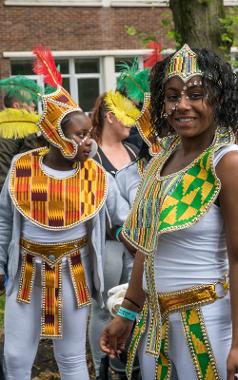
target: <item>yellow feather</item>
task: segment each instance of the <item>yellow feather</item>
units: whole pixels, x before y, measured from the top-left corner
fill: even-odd
[[[120,92],[116,91],[109,91],[105,97],[105,101],[109,110],[114,114],[118,121],[122,122],[123,124],[127,126],[131,126],[135,124],[137,118],[140,114],[140,112],[134,104],[134,103],[127,98],[123,96]]]
[[[39,120],[40,116],[33,112],[28,112],[27,110],[21,109],[8,108],[0,112],[0,137],[8,139],[12,139],[23,138],[30,134],[38,132],[40,128],[36,124]]]

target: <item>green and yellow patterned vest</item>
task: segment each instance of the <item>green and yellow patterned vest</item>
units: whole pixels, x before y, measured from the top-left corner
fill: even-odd
[[[174,175],[160,177],[160,173],[164,164],[179,143],[179,139],[175,138],[170,145],[169,149],[159,154],[152,159],[145,172],[132,209],[123,227],[123,236],[136,248],[148,255],[152,255],[155,250],[159,235],[164,233],[186,228],[191,226],[199,220],[207,211],[214,202],[217,197],[220,190],[220,182],[216,175],[212,162],[214,153],[223,146],[234,142],[234,136],[231,130],[226,130],[218,129],[215,136],[213,143],[189,165]]]

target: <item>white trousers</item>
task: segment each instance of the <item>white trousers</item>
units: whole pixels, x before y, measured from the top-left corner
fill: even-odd
[[[35,284],[32,291],[31,304],[18,303],[16,299],[19,283],[19,276],[15,283],[13,291],[6,299],[5,314],[5,333],[4,358],[5,380],[30,380],[32,367],[37,350],[40,338],[41,308],[40,264],[37,265]],[[89,380],[89,376],[86,361],[86,335],[89,307],[84,307],[77,310],[75,297],[68,266],[64,265],[62,275],[63,297],[63,339],[57,339],[53,340],[54,353],[62,380]]]
[[[227,295],[224,299],[217,300],[213,304],[207,305],[201,308],[203,314],[208,335],[215,359],[220,378],[220,380],[226,380],[226,362],[231,345],[231,319],[229,298]],[[172,363],[172,371],[171,380],[182,380],[186,379],[193,380],[197,380],[197,378],[190,352],[186,342],[180,313],[171,313],[169,317],[169,357]],[[155,358],[145,352],[146,344],[146,340],[143,336],[139,350],[139,357],[142,376],[142,380],[155,379]]]

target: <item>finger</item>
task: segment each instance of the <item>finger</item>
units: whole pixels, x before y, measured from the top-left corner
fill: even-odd
[[[110,337],[110,341],[109,343],[111,348],[115,353],[116,355],[117,347],[117,338],[116,336],[112,336]]]
[[[99,343],[101,350],[105,352],[105,353],[109,353],[110,351],[108,340],[108,337],[106,335],[102,335],[99,341]]]

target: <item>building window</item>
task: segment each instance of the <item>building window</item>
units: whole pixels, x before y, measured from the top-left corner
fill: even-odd
[[[63,78],[63,87],[70,93],[73,98],[85,112],[91,111],[96,99],[101,91],[101,78],[100,59],[98,58],[90,59],[92,58],[72,59],[56,59],[56,65],[58,66]],[[34,75],[32,71],[32,60],[11,60],[11,75],[25,75],[32,79],[36,80],[41,85],[43,85],[43,81],[41,77]]]
[[[100,59],[89,59],[83,58],[81,59],[75,59],[74,64],[76,83],[77,97],[80,107],[85,111],[91,111],[94,105],[96,99],[100,93],[101,86],[100,85],[100,81],[101,77],[100,72]]]

